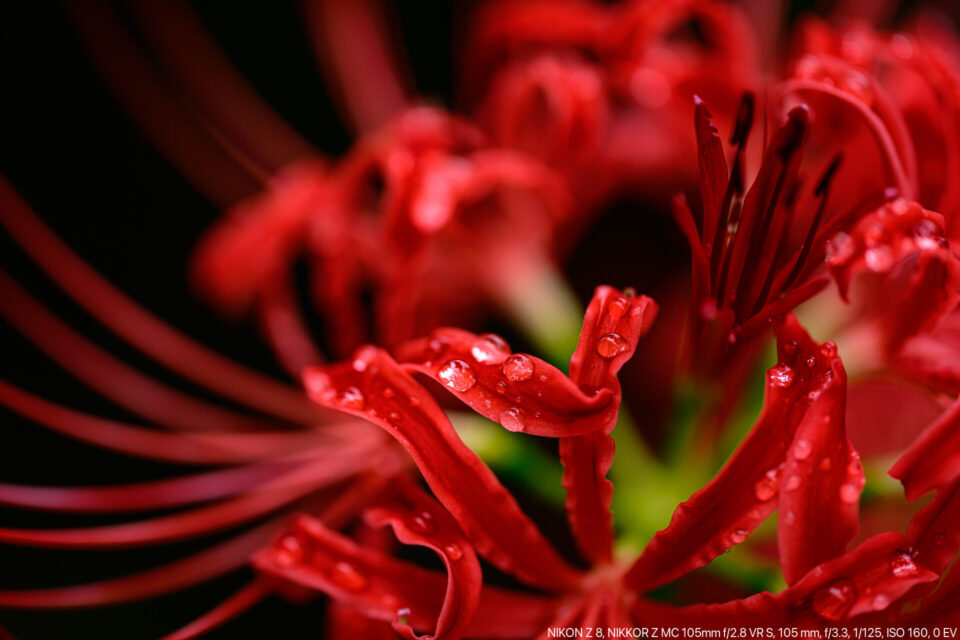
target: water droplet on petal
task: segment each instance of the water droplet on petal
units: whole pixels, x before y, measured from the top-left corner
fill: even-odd
[[[408,623],[408,619],[411,614],[410,608],[402,608],[397,610],[396,615],[396,622],[401,625],[405,625]]]
[[[337,393],[336,400],[338,405],[344,408],[358,411],[363,410],[366,405],[366,400],[364,395],[361,390],[356,387],[351,386],[340,390]]]
[[[471,366],[462,360],[457,359],[449,361],[438,370],[438,376],[444,385],[458,392],[465,392],[471,389],[476,383],[476,376]]]
[[[365,588],[367,584],[367,580],[362,573],[350,563],[344,561],[340,561],[330,567],[326,572],[332,582],[341,588],[347,591],[356,592]]]
[[[777,387],[786,389],[792,386],[794,382],[794,374],[793,370],[789,365],[783,364],[779,364],[768,370],[768,378],[771,384]]]
[[[869,270],[876,272],[882,272],[887,271],[893,266],[894,260],[893,254],[889,247],[885,246],[879,246],[867,250],[864,255],[865,264]]]
[[[775,469],[769,469],[761,480],[756,483],[755,488],[755,494],[758,499],[762,501],[767,501],[773,498],[777,493],[779,486],[779,472]]]
[[[733,544],[738,544],[744,541],[748,535],[748,531],[741,529],[734,529],[730,535],[730,539]]]
[[[406,523],[408,528],[418,534],[429,537],[436,533],[436,525],[431,514],[427,512],[423,512],[418,515],[411,518]]]
[[[500,424],[506,429],[513,432],[523,432],[526,428],[523,413],[521,409],[515,407],[506,410],[500,414]]]
[[[626,351],[628,346],[626,341],[623,337],[616,333],[610,332],[601,337],[597,344],[596,348],[599,355],[605,358],[612,358]]]
[[[499,393],[504,394],[507,392],[507,386],[505,382],[501,381],[497,383],[496,388]]]
[[[849,504],[855,504],[859,502],[860,494],[860,487],[851,483],[845,483],[840,488],[840,497],[843,502]]]
[[[924,219],[917,223],[914,228],[913,233],[916,244],[919,248],[928,250],[940,248],[944,237],[937,225],[932,220]]]
[[[826,251],[826,257],[827,261],[830,265],[837,266],[844,264],[854,255],[856,249],[855,242],[851,236],[844,232],[840,232],[827,242]]]
[[[283,567],[290,567],[302,561],[305,552],[303,542],[300,537],[295,534],[286,534],[279,539],[276,545],[274,559],[277,564]]]
[[[452,560],[457,561],[463,557],[463,552],[460,546],[455,544],[451,544],[444,547],[444,551],[447,556]]]
[[[803,460],[809,457],[812,451],[812,445],[808,440],[800,439],[794,444],[792,451],[793,457],[798,460]]]
[[[910,553],[903,550],[896,550],[893,554],[890,560],[890,569],[894,576],[902,577],[912,575],[917,572],[917,567]]]
[[[611,316],[616,317],[621,317],[630,309],[630,301],[626,298],[622,296],[619,296],[612,300],[609,305],[608,310]]]
[[[791,526],[795,523],[795,515],[793,511],[787,511],[784,515],[784,524]]]
[[[832,460],[828,457],[824,457],[820,462],[819,466],[821,470],[829,470],[832,466]]]
[[[797,489],[801,485],[802,481],[799,475],[791,475],[786,481],[785,486],[786,491],[792,491]]]
[[[533,376],[534,372],[534,365],[530,358],[522,354],[515,354],[506,359],[502,369],[503,374],[510,380],[516,382],[522,382],[530,380]]]
[[[817,614],[828,620],[835,621],[841,620],[854,604],[857,598],[857,589],[855,583],[848,579],[841,579],[816,591],[812,599],[812,605]]]
[[[395,390],[391,387],[385,387],[382,391],[382,396],[386,399],[390,399],[394,398],[396,394]]]
[[[478,336],[473,343],[471,347],[471,354],[478,363],[492,365],[496,365],[502,363],[510,354],[510,348],[506,341],[501,337],[495,334],[489,333]]]
[[[885,609],[890,605],[891,601],[888,595],[882,594],[877,594],[874,598],[872,602],[872,606],[875,611],[881,611]]]
[[[794,340],[790,340],[783,345],[784,352],[788,355],[794,355],[798,352],[799,348],[798,342]]]

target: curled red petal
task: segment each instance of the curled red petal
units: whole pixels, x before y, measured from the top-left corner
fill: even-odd
[[[668,527],[657,533],[626,576],[627,584],[639,591],[645,591],[673,580],[709,562],[726,549],[740,542],[776,508],[777,498],[781,493],[781,477],[790,447],[813,406],[825,403],[810,419],[828,409],[831,416],[839,409],[839,415],[829,427],[843,433],[842,407],[833,406],[828,400],[843,392],[845,379],[841,363],[832,344],[819,345],[813,341],[791,314],[777,330],[779,363],[768,371],[763,411],[749,434],[721,471],[706,486],[677,508]],[[805,424],[805,430],[822,428]],[[847,459],[836,463],[846,467]],[[814,366],[806,365],[811,358]],[[830,390],[839,385],[839,391]]]
[[[845,432],[846,374],[838,358],[827,356],[830,375],[818,387],[807,395],[812,399],[797,428],[783,468],[779,496],[778,542],[782,572],[788,584],[793,584],[815,566],[842,554],[859,529],[859,497],[865,481],[862,465]],[[819,367],[818,359],[826,356],[808,355],[802,366]]]
[[[411,456],[433,492],[464,530],[480,554],[502,569],[533,585],[552,590],[562,589],[577,584],[579,574],[561,558],[519,507],[514,499],[485,464],[463,444],[433,397],[384,351],[373,347],[364,347],[357,351],[352,362],[312,368],[305,371],[304,380],[309,394],[317,403],[357,415],[380,427],[399,441]],[[462,384],[475,384],[475,374],[460,368],[458,375]]]
[[[561,438],[559,448],[561,461],[564,466],[563,485],[567,492],[566,507],[568,518],[578,547],[585,556],[595,562],[605,562],[611,560],[612,532],[610,509],[613,488],[606,476],[613,462],[614,442],[610,435],[614,428],[621,401],[621,388],[616,375],[633,354],[639,338],[647,332],[655,319],[658,308],[653,300],[645,296],[625,295],[608,285],[597,288],[586,312],[578,344],[570,362],[570,379],[584,391],[590,393],[600,389],[612,391],[611,404],[616,410],[609,414],[601,428],[582,436]]]
[[[723,627],[749,620],[751,625],[799,628],[822,628],[825,623],[833,625],[853,620],[858,616],[879,612],[895,611],[897,602],[917,585],[937,581],[938,575],[913,562],[908,552],[910,540],[900,533],[889,532],[872,537],[844,555],[815,567],[794,585],[775,595],[766,592],[727,603],[673,608],[640,601],[635,608],[635,615],[650,621],[682,618],[686,624],[711,628]]]
[[[408,481],[403,481],[397,494],[389,505],[371,509],[366,516],[367,522],[373,525],[390,525],[398,539],[403,543],[424,546],[431,549],[440,556],[447,570],[448,578],[444,603],[437,620],[435,632],[430,636],[431,640],[460,638],[475,613],[479,603],[482,586],[482,573],[475,553],[454,519],[432,498]],[[421,640],[407,623],[394,621],[393,627],[400,635],[409,640]]]
[[[254,555],[252,562],[258,570],[283,582],[292,583],[323,592],[371,619],[393,623],[404,617],[408,627],[418,629],[436,628],[448,588],[447,576],[391,557],[378,550],[361,546],[312,518],[300,515],[271,545]],[[465,635],[469,637],[528,637],[536,632],[554,606],[553,601],[531,595],[484,588],[479,608]]]
[[[891,468],[889,474],[903,483],[908,499],[913,500],[926,493],[952,483],[960,477],[960,400],[956,400],[952,406],[922,432]]]
[[[881,206],[859,220],[850,233],[840,232],[829,241],[827,264],[845,299],[853,277],[861,273],[887,274],[888,281],[883,288],[875,292],[873,304],[882,318],[885,347],[895,351],[904,341],[926,329],[930,329],[960,301],[960,263],[945,238],[943,215],[924,209],[918,203],[899,198]]]
[[[404,369],[426,374],[438,382],[477,412],[511,430],[541,436],[556,437],[578,435],[604,428],[611,420],[615,420],[619,407],[612,402],[612,390],[602,388],[591,394],[584,392],[557,368],[534,356],[511,352],[503,339],[493,334],[477,334],[457,329],[438,329],[428,337],[406,343],[397,348],[397,357]]]

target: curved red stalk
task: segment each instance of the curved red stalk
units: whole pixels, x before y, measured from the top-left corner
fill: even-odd
[[[77,411],[40,398],[0,380],[0,405],[63,435],[107,449],[145,458],[189,464],[218,464],[251,462],[327,445],[330,441],[323,431],[216,433],[169,433],[107,419]]]
[[[397,53],[389,41],[389,33],[379,0],[357,0],[347,3],[336,0],[307,0],[304,4],[305,15],[316,54],[334,95],[338,98],[344,119],[357,131],[368,131],[386,122],[409,105],[409,90],[399,68]]]
[[[304,381],[311,398],[318,403],[358,416],[380,427],[399,441],[411,456],[434,494],[467,533],[479,553],[503,570],[530,584],[554,591],[575,585],[579,580],[579,573],[561,558],[519,507],[514,499],[484,463],[462,443],[446,416],[429,392],[412,378],[383,350],[365,346],[355,354],[352,362],[316,367],[305,371]]]
[[[83,45],[119,103],[157,149],[208,199],[222,207],[259,190],[262,177],[220,144],[211,139],[208,128],[191,113],[186,111],[142,53],[108,3],[102,0],[81,2],[76,0],[66,3]]]
[[[199,618],[178,630],[161,638],[161,640],[193,640],[228,622],[257,604],[270,594],[268,587],[260,580],[253,580],[226,600]]]
[[[4,272],[0,271],[0,314],[35,346],[82,382],[116,404],[158,424],[172,429],[192,431],[264,431],[279,426],[199,400],[160,383],[137,371],[85,339],[42,306]]]
[[[177,0],[161,3],[140,0],[130,3],[141,29],[163,65],[187,96],[203,114],[203,119],[234,147],[270,174],[297,158],[315,155],[316,151],[265,102],[235,69],[207,33],[198,17],[188,4]]]
[[[296,463],[289,462],[273,462],[182,476],[170,479],[115,486],[73,487],[54,487],[1,484],[0,503],[25,508],[48,511],[83,513],[113,513],[145,511],[184,506],[227,497],[243,492],[255,490],[257,486],[290,470]]]
[[[301,308],[296,299],[296,294],[288,279],[280,277],[261,288],[258,309],[262,330],[282,365],[293,378],[297,379],[306,367],[318,364],[324,360],[304,321]]]
[[[75,529],[22,529],[0,528],[0,542],[25,546],[67,549],[113,549],[161,544],[210,534],[242,524],[277,510],[311,493],[321,490],[364,470],[366,466],[377,462],[379,458],[364,453],[361,459],[342,456],[332,461],[327,459],[307,464],[249,488],[247,493],[232,499],[190,511],[123,524]],[[235,487],[230,493],[240,493]]]
[[[97,273],[50,230],[19,196],[6,179],[0,176],[0,223],[43,271],[66,293],[108,328],[141,351],[183,376],[238,403],[299,424],[314,425],[323,415],[296,390],[235,363],[175,330],[137,304]]]
[[[92,607],[116,604],[145,599],[186,588],[214,578],[239,568],[246,564],[251,554],[270,539],[282,520],[275,519],[204,551],[157,568],[109,580],[75,586],[32,590],[0,591],[0,607],[44,610]]]

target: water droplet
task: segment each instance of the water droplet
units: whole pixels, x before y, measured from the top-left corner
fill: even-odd
[[[867,250],[864,255],[865,264],[869,270],[876,272],[882,272],[887,271],[893,266],[894,260],[893,254],[889,247],[885,246],[879,246]]]
[[[792,526],[795,522],[796,517],[793,511],[787,511],[784,515],[784,523],[788,526]]]
[[[831,359],[836,357],[838,352],[837,346],[833,341],[828,341],[823,343],[820,350],[822,355],[826,358]]]
[[[356,592],[365,588],[367,584],[367,578],[351,564],[344,561],[340,561],[330,567],[326,572],[332,582],[341,588],[347,591]]]
[[[832,466],[832,460],[828,457],[824,457],[820,462],[819,466],[821,470],[829,470]]]
[[[709,320],[716,318],[717,314],[717,304],[715,300],[711,298],[707,298],[700,306],[699,312],[702,319]]]
[[[303,541],[300,536],[293,534],[286,534],[280,538],[276,544],[274,560],[279,565],[283,567],[290,567],[302,561],[305,552]]]
[[[444,385],[458,392],[465,392],[471,389],[476,383],[476,376],[471,366],[462,360],[456,359],[447,362],[438,371],[438,376]]]
[[[890,569],[894,576],[900,577],[912,575],[917,572],[917,567],[910,553],[904,550],[896,550],[893,554],[890,560]]]
[[[473,343],[471,347],[471,355],[478,363],[492,365],[496,365],[502,363],[510,354],[510,348],[506,341],[501,337],[495,334],[489,333],[478,336]]]
[[[784,486],[787,491],[791,491],[796,490],[800,486],[802,482],[801,478],[797,475],[791,475],[787,480]]]
[[[382,391],[382,396],[386,399],[390,399],[394,398],[396,394],[395,390],[391,387],[385,387]]]
[[[523,413],[521,409],[514,407],[503,411],[500,416],[500,424],[506,429],[513,432],[523,432],[526,428]]]
[[[804,460],[808,458],[812,451],[812,445],[808,440],[800,439],[794,444],[792,451],[793,457],[798,460]]]
[[[783,345],[783,349],[786,355],[794,355],[798,352],[799,348],[798,342],[794,340],[790,340]]]
[[[877,594],[874,598],[872,602],[872,606],[875,611],[880,611],[886,609],[890,605],[891,601],[888,595],[882,594]]]
[[[629,300],[623,296],[619,296],[610,302],[608,310],[611,316],[616,317],[622,317],[629,309],[631,305]]]
[[[805,366],[810,369],[814,369],[817,365],[817,360],[816,356],[812,355],[806,358],[804,362]]]
[[[844,232],[840,232],[827,242],[826,251],[826,256],[827,262],[831,265],[838,266],[844,264],[852,258],[856,250],[855,241],[850,235]]]
[[[768,378],[771,384],[777,387],[786,389],[791,387],[794,382],[794,374],[793,370],[789,365],[783,364],[779,364],[768,370]]]
[[[515,354],[506,359],[502,369],[503,374],[510,380],[516,382],[522,382],[530,380],[533,376],[534,372],[534,365],[530,358],[522,354]]]
[[[409,519],[406,524],[408,528],[418,534],[429,537],[436,533],[436,525],[431,514],[427,512],[421,512],[420,514]]]
[[[460,546],[455,544],[451,544],[444,547],[444,551],[447,556],[452,560],[457,561],[463,557],[463,552]]]
[[[917,223],[913,231],[915,241],[918,247],[922,249],[936,249],[942,246],[942,242],[944,238],[942,233],[936,224],[932,220],[924,219]]]
[[[305,376],[305,383],[308,391],[313,395],[322,397],[332,386],[332,382],[328,374],[321,372],[315,372]]]
[[[337,393],[336,400],[338,405],[347,409],[359,411],[363,410],[366,405],[366,400],[364,395],[361,390],[356,387],[351,386],[340,390]]]
[[[748,531],[741,529],[734,529],[730,535],[730,539],[733,544],[738,544],[744,541],[748,535]]]
[[[762,479],[755,484],[755,494],[758,499],[762,501],[767,501],[773,498],[777,493],[779,486],[779,474],[777,469],[769,469]]]
[[[507,385],[505,382],[501,381],[497,383],[496,388],[499,393],[504,394],[507,392]]]
[[[854,604],[857,598],[857,589],[855,583],[849,579],[841,579],[816,591],[812,599],[812,605],[817,614],[828,620],[835,621],[841,620]]]
[[[628,346],[626,341],[623,337],[616,333],[610,332],[601,337],[597,344],[597,353],[604,358],[612,358],[626,351]]]
[[[841,500],[845,503],[850,504],[855,504],[859,502],[860,494],[860,487],[851,483],[846,483],[841,486],[839,491]]]
[[[396,615],[396,622],[401,625],[405,625],[408,623],[408,619],[411,614],[410,608],[402,608],[397,610]]]

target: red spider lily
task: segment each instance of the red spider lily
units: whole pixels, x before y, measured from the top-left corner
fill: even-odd
[[[754,40],[741,13],[735,6],[712,2],[682,1],[659,3],[639,1],[607,6],[575,0],[566,2],[494,2],[482,8],[475,18],[466,54],[464,93],[468,102],[479,102],[480,119],[499,143],[530,152],[565,173],[577,198],[580,215],[570,221],[582,226],[601,202],[620,192],[663,189],[665,180],[679,184],[686,176],[692,141],[684,118],[679,117],[694,92],[704,96],[725,114],[732,114],[739,94],[755,85],[756,66]]]
[[[960,163],[960,132],[958,125],[957,89],[960,85],[960,69],[955,62],[957,47],[956,37],[924,21],[908,32],[882,33],[861,22],[835,30],[815,18],[801,24],[797,38],[794,89],[812,90],[859,105],[865,123],[883,150],[889,169],[895,173],[903,194],[946,215],[951,234],[960,195],[955,184],[948,177]]]
[[[436,629],[434,637],[532,637],[557,627],[627,627],[664,623],[681,614],[685,624],[711,626],[780,624],[809,629],[848,623],[858,625],[899,617],[897,603],[928,594],[960,543],[955,527],[954,488],[938,483],[938,501],[917,515],[907,534],[884,533],[844,552],[857,527],[857,506],[864,478],[858,457],[844,435],[845,372],[832,344],[815,344],[791,315],[778,326],[779,363],[768,372],[764,409],[748,437],[716,478],[677,509],[671,522],[632,564],[611,557],[608,484],[603,479],[613,453],[607,443],[620,393],[615,375],[650,324],[654,307],[650,299],[625,297],[610,288],[599,288],[591,304],[568,378],[534,357],[510,353],[504,342],[492,336],[445,330],[398,350],[398,360],[371,346],[359,350],[351,362],[315,368],[304,374],[308,390],[317,402],[369,420],[395,437],[410,453],[440,505],[410,487],[400,489],[385,518],[376,509],[368,521],[391,524],[402,541],[432,547],[448,567],[445,590],[443,577],[352,541],[311,520],[298,521],[255,559],[256,566],[277,580],[320,590],[369,618],[391,623],[408,638],[411,629]],[[440,382],[473,409],[511,429],[560,439],[572,532],[593,568],[583,573],[557,555],[487,468],[462,445],[431,395],[410,376],[421,372]],[[727,604],[671,609],[646,599],[643,594],[704,564],[742,540],[779,506],[779,556],[790,588],[776,596],[765,594]],[[546,594],[540,596],[481,585],[470,544],[477,555]],[[907,619],[934,620],[960,597],[948,578]],[[598,449],[582,452],[591,441]]]
[[[338,166],[306,165],[291,169],[276,180],[270,191],[238,206],[206,239],[198,254],[195,272],[200,285],[220,306],[239,310],[256,304],[279,352],[287,355],[288,368],[295,372],[318,358],[301,346],[310,342],[303,337],[284,344],[285,336],[306,335],[295,328],[299,313],[292,308],[288,280],[295,259],[303,253],[311,270],[314,298],[329,323],[337,351],[347,352],[364,339],[360,287],[373,286],[377,338],[385,344],[394,344],[442,322],[464,318],[463,311],[503,291],[494,284],[506,281],[505,273],[521,283],[548,262],[552,230],[568,210],[567,196],[558,178],[536,162],[515,153],[488,147],[481,132],[466,122],[435,110],[423,108],[407,112],[382,130],[368,135]],[[515,233],[524,239],[521,247],[507,238]]]

